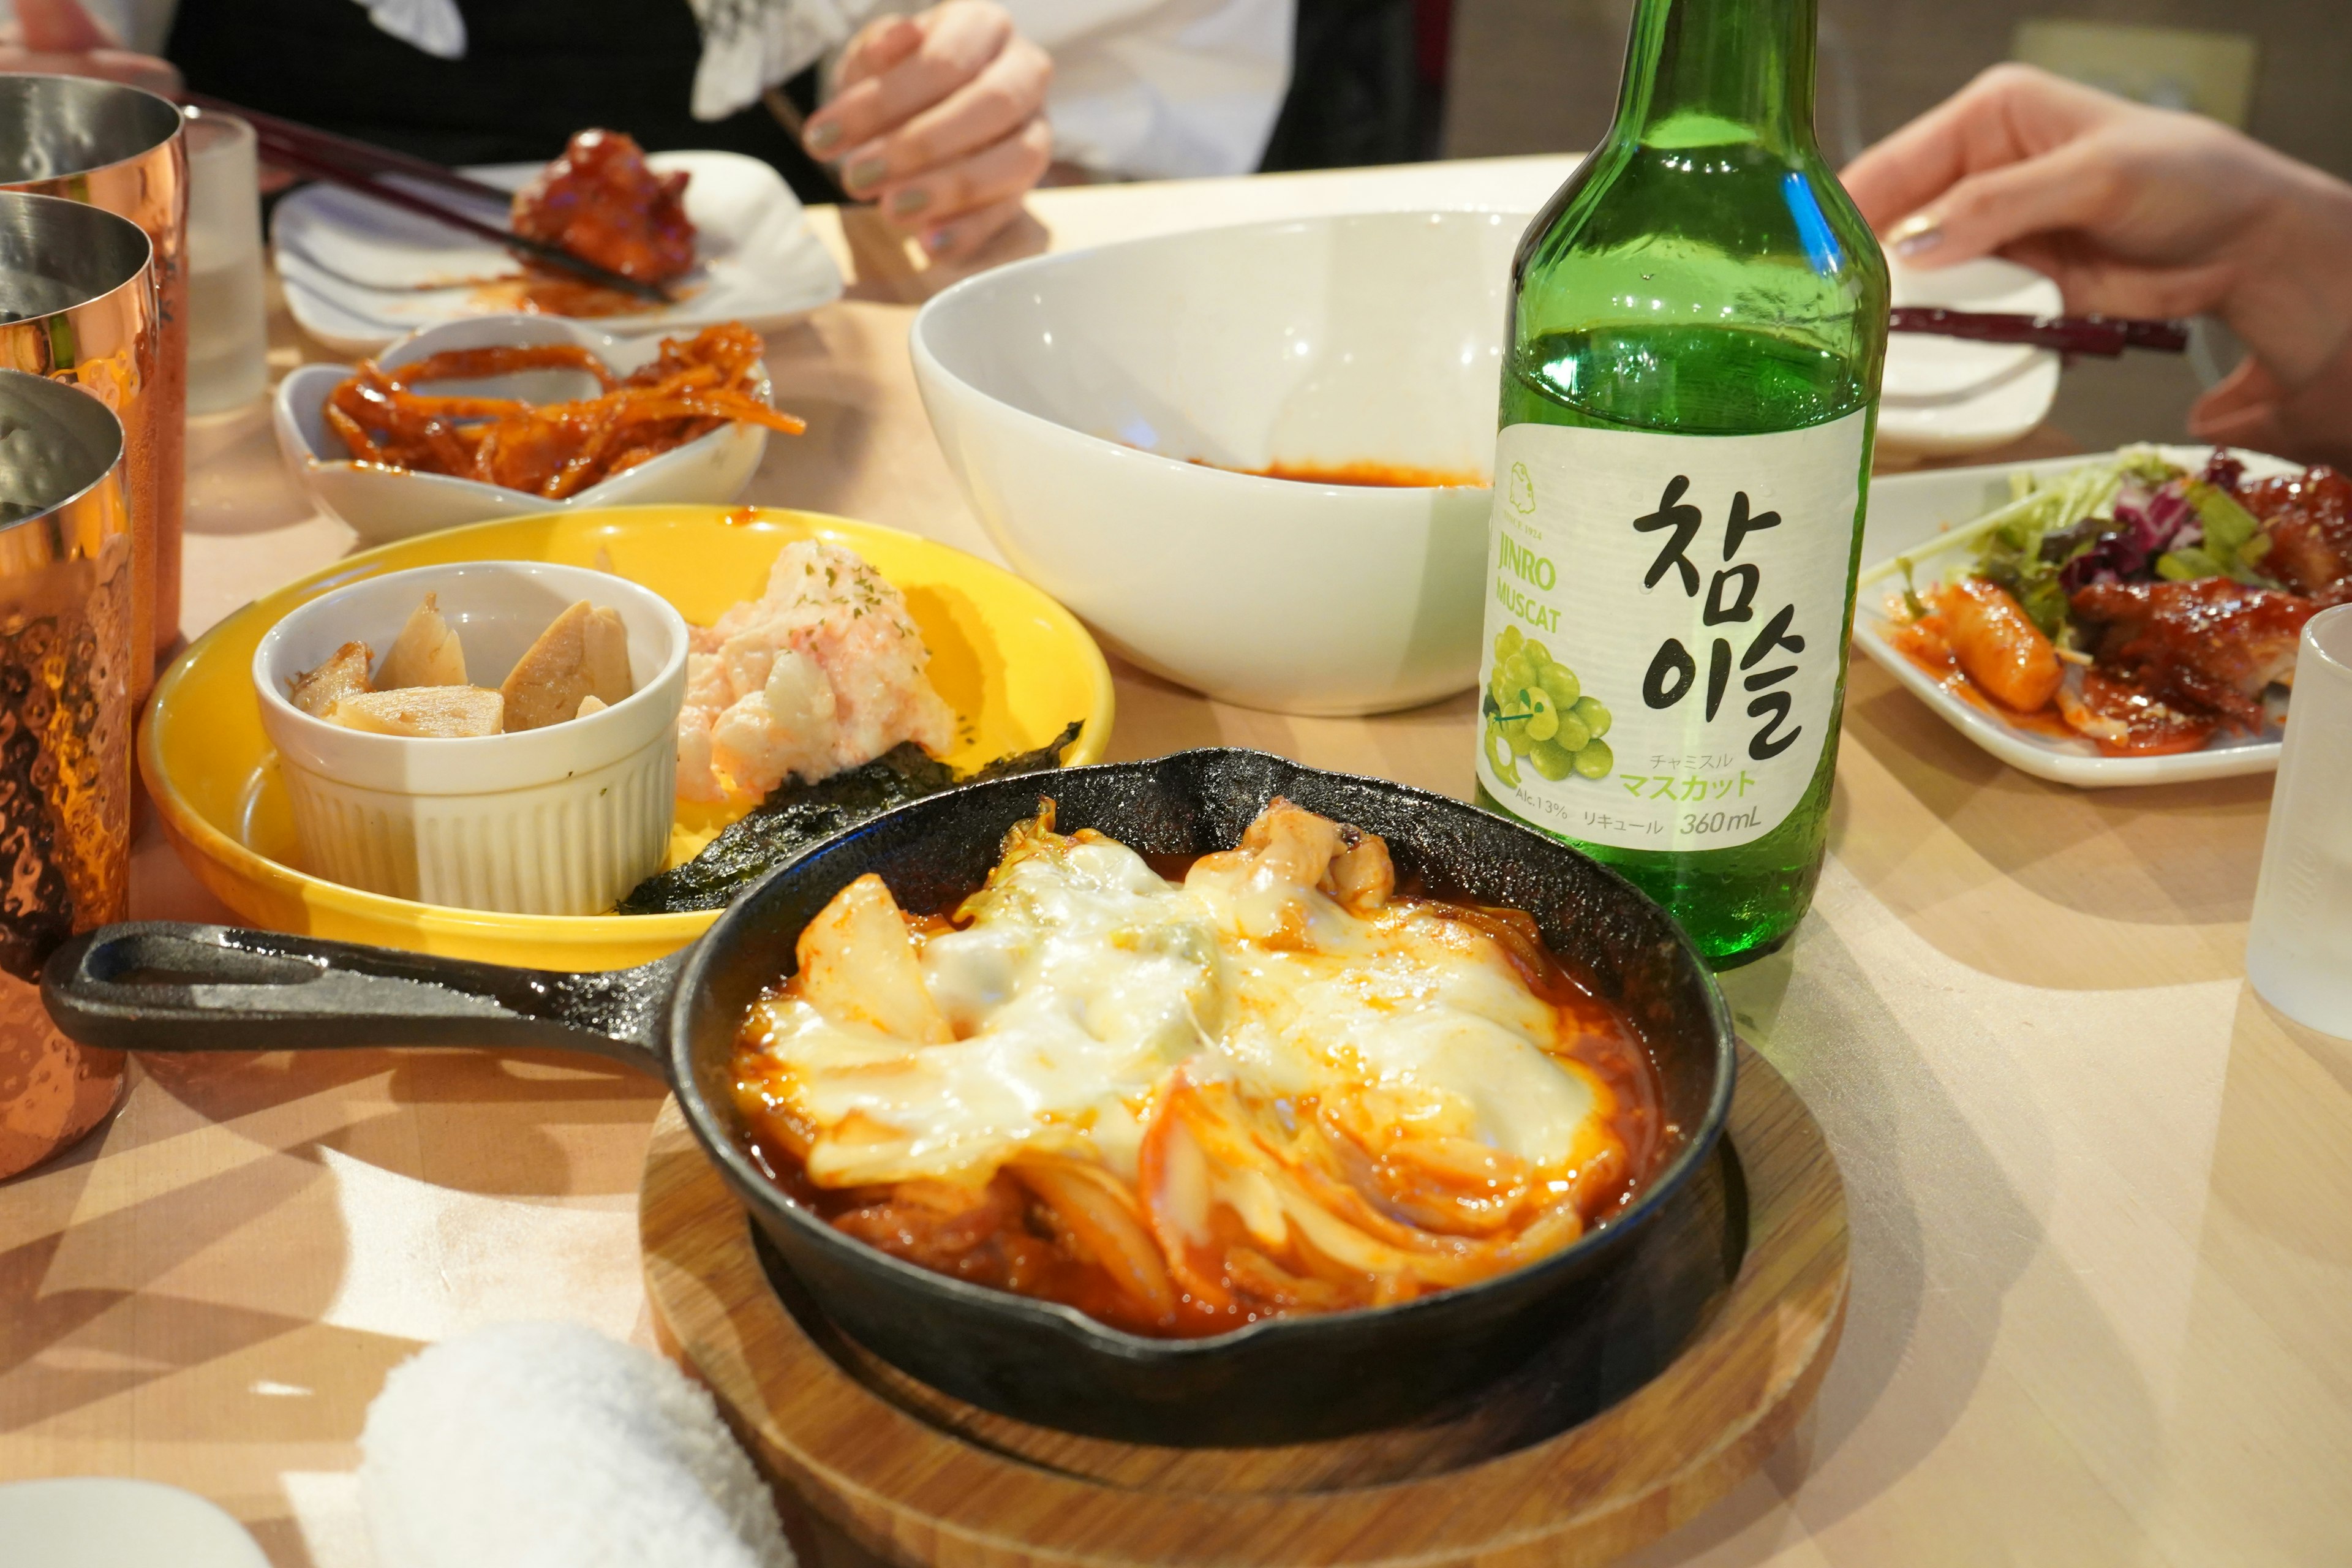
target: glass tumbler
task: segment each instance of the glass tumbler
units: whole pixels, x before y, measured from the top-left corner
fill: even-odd
[[[2323,611],[2306,622],[2298,650],[2293,692],[2248,937],[2247,973],[2257,992],[2283,1015],[2325,1034],[2352,1040],[2352,795],[2346,786],[2352,774],[2352,605]]]
[[[159,653],[178,637],[184,510],[188,300],[184,251],[188,213],[188,167],[181,111],[167,100],[135,88],[94,79],[0,73],[0,190],[50,195],[92,205],[130,220],[144,231],[154,251],[152,287],[159,296],[154,357],[142,386],[143,408],[122,416],[128,443],[127,478],[133,519],[141,542],[141,623]],[[142,692],[152,673],[136,683]]]
[[[83,1137],[109,1115],[122,1093],[123,1056],[77,1045],[54,1029],[40,999],[40,974],[49,953],[73,935],[124,918],[129,878],[132,708],[128,673],[150,656],[132,640],[132,534],[126,505],[123,429],[106,405],[52,378],[0,369],[0,876],[8,892],[0,901],[0,1178],[26,1170]]]
[[[113,411],[124,429],[126,484],[131,509],[133,590],[131,610],[134,637],[149,653],[129,671],[132,700],[142,700],[152,680],[156,513],[151,488],[142,491],[139,475],[154,471],[157,426],[184,428],[176,406],[166,422],[158,416],[163,395],[155,374],[160,340],[159,301],[152,281],[150,241],[138,225],[93,205],[47,196],[0,192],[0,366],[70,382]]]
[[[190,109],[186,116],[190,191],[186,254],[188,275],[188,412],[193,415],[221,413],[248,405],[268,391],[268,344],[256,133],[248,122],[232,115]]]

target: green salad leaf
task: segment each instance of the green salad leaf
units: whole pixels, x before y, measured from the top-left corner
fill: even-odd
[[[1978,523],[1984,533],[1975,572],[2008,590],[2037,627],[2054,641],[2062,640],[2066,628],[2069,596],[2059,577],[2067,563],[2094,547],[2113,524],[2116,500],[2129,481],[2156,487],[2185,473],[2151,447],[2124,448],[2110,462],[2079,465],[2042,481],[2027,480],[2023,494]]]
[[[2271,543],[2258,520],[2227,491],[2203,479],[2189,479],[2182,490],[2199,516],[2203,536],[2202,543],[2168,552],[2155,562],[2157,574],[2171,581],[2191,581],[2222,574],[2251,586],[2275,586],[2256,569]]]

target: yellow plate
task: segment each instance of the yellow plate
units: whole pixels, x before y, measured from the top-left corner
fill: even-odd
[[[613,570],[668,597],[689,622],[707,625],[733,603],[757,595],[783,544],[814,536],[854,549],[901,590],[933,656],[930,676],[961,721],[952,764],[964,767],[1045,744],[1075,719],[1085,726],[1066,762],[1091,763],[1103,757],[1113,717],[1113,685],[1100,652],[1073,615],[1020,578],[965,553],[899,531],[809,512],[674,505],[603,509],[505,520],[425,535],[355,555],[247,605],[197,639],[158,681],[140,731],[139,764],[169,837],[199,880],[245,920],[269,929],[533,967],[569,970],[614,969],[655,959],[689,942],[713,921],[716,913],[577,917],[506,915],[425,904],[350,889],[299,872],[291,816],[260,721],[250,674],[254,649],[268,628],[297,605],[352,582],[414,567],[476,560],[529,560],[591,566],[604,551]]]

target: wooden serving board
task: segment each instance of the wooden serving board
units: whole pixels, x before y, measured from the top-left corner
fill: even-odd
[[[1034,1427],[950,1399],[877,1361],[824,1322],[762,1246],[671,1102],[656,1121],[641,1192],[641,1225],[648,1293],[665,1345],[709,1386],[757,1459],[813,1512],[885,1561],[929,1568],[1584,1568],[1607,1562],[1692,1517],[1760,1465],[1811,1404],[1841,1332],[1847,1297],[1847,1230],[1842,1183],[1819,1128],[1780,1075],[1743,1045],[1725,1153],[1660,1220],[1669,1240],[1614,1307],[1607,1342],[1559,1346],[1458,1409],[1399,1430],[1285,1447],[1205,1449],[1128,1445]]]

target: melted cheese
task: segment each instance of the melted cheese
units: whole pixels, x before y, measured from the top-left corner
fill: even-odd
[[[1533,994],[1489,939],[1407,903],[1355,915],[1317,889],[1204,862],[1178,888],[1116,842],[1045,838],[1024,848],[967,908],[967,928],[931,936],[919,954],[923,986],[956,1037],[950,1043],[919,1045],[787,997],[766,1004],[765,1051],[779,1063],[794,1110],[818,1131],[805,1163],[810,1178],[828,1187],[931,1176],[982,1176],[1024,1149],[1081,1149],[1126,1179],[1135,1175],[1139,1131],[1157,1093],[1180,1064],[1196,1082],[1225,1082],[1258,1103],[1376,1096],[1397,1136],[1470,1137],[1546,1174],[1570,1170],[1604,1137],[1594,1088],[1576,1066],[1554,1055],[1560,1015]],[[1271,1192],[1235,1204],[1254,1230],[1279,1226]]]

